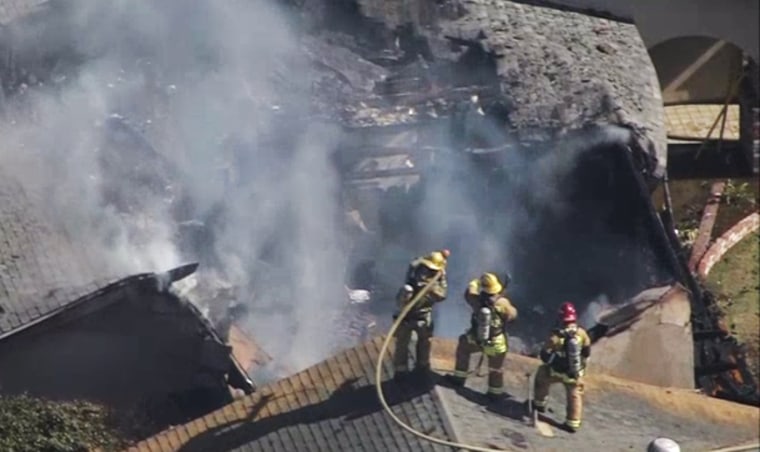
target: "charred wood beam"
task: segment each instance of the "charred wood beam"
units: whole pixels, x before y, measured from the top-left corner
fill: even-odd
[[[397,146],[362,146],[360,147],[345,147],[339,148],[337,152],[342,154],[357,155],[363,158],[382,157],[408,154],[408,155],[412,156],[423,153],[429,153],[442,151],[443,152],[450,151],[446,148],[442,148],[426,146],[415,147]]]
[[[390,169],[374,170],[350,173],[346,175],[347,181],[363,180],[390,177],[419,175],[422,171],[418,168],[396,168]]]
[[[741,348],[733,337],[727,336],[715,339],[706,339],[695,335],[700,332],[696,327],[694,331],[695,353],[695,380],[703,387],[719,387],[743,403],[753,404],[757,399],[758,388],[757,383],[747,370],[748,366]],[[709,324],[709,329],[701,331],[715,331],[721,329],[718,314],[712,307],[713,301],[709,292],[703,290],[689,270],[688,265],[672,224],[672,220],[666,212],[660,217],[651,202],[649,204],[650,216],[655,223],[654,227],[660,229],[661,243],[671,268],[680,280],[690,291],[689,298],[692,311],[692,323],[704,326]],[[630,152],[625,152],[630,168],[637,180],[642,196],[648,197],[649,193],[642,174],[638,172]],[[716,380],[720,377],[729,379],[730,385],[722,384]],[[756,395],[750,397],[744,395],[751,392]],[[711,390],[712,395],[718,394]],[[730,376],[725,374],[731,372]]]
[[[695,374],[700,377],[718,374],[728,371],[738,369],[739,367],[738,363],[728,362],[718,362],[712,364],[695,368]]]
[[[724,338],[728,336],[728,332],[718,329],[713,330],[698,330],[700,331],[694,330],[693,337],[695,341],[699,341],[720,338]]]
[[[753,174],[750,162],[746,157],[739,142],[733,141],[724,141],[719,150],[717,140],[708,140],[703,148],[702,142],[684,143],[668,143],[668,170],[671,180],[702,178],[716,178],[749,177]],[[698,155],[697,153],[701,146],[702,150]]]

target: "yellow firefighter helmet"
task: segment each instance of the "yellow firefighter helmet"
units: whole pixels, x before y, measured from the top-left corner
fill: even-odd
[[[449,254],[448,250],[441,250],[432,252],[428,255],[421,259],[420,263],[426,267],[432,270],[437,271],[441,271],[446,267],[447,263],[447,258]]]
[[[485,293],[489,295],[495,295],[501,293],[504,289],[502,284],[494,273],[489,272],[482,275],[480,279],[481,292]]]

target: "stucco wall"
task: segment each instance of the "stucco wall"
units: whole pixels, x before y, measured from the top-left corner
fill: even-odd
[[[189,389],[203,383],[224,387],[224,372],[229,364],[229,352],[218,344],[203,340],[197,319],[186,309],[181,309],[177,300],[167,296],[126,288],[111,293],[8,339],[0,343],[0,391],[7,393],[28,392],[35,395],[65,399],[77,397],[104,402],[113,405],[130,404],[147,398],[158,399],[170,393]],[[216,357],[216,372],[203,372],[202,368],[204,356]],[[90,312],[94,307],[115,302],[100,311]]]

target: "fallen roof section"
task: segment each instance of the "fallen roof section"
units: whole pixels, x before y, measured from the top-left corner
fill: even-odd
[[[595,356],[589,365],[591,371],[664,387],[695,388],[694,369],[694,343],[690,320],[691,314],[689,293],[682,285],[675,285],[646,290],[632,300],[607,312],[603,312],[598,320],[606,329],[604,336],[594,343],[592,351]]]
[[[497,404],[488,404],[482,393],[487,385],[482,377],[473,376],[465,389],[458,392],[443,385],[433,386],[420,380],[401,383],[386,380],[391,361],[386,360],[383,388],[396,414],[418,431],[438,438],[482,447],[501,448],[505,450],[547,450],[570,447],[579,450],[645,450],[649,441],[658,436],[672,437],[689,449],[705,450],[724,444],[732,444],[758,437],[758,411],[752,408],[706,397],[691,391],[656,387],[601,375],[590,375],[587,380],[587,406],[583,430],[573,435],[557,430],[555,438],[543,438],[525,420],[526,375],[536,369],[538,361],[520,356],[510,356],[506,364],[506,384],[511,397]],[[383,338],[377,338],[363,345],[347,350],[311,368],[262,388],[255,394],[188,424],[168,430],[131,448],[132,452],[263,450],[450,450],[421,440],[400,429],[380,407],[372,383],[373,365]],[[443,369],[452,369],[455,343],[449,340],[435,339],[433,364]],[[564,395],[556,387],[551,396],[555,418],[563,409]]]

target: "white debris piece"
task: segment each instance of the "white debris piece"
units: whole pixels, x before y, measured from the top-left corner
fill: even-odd
[[[371,294],[368,290],[358,289],[350,290],[348,294],[351,304],[361,304],[369,302],[371,298]]]

